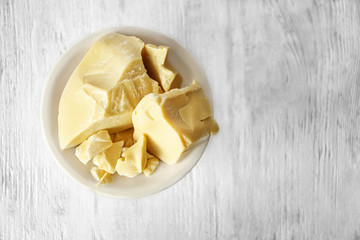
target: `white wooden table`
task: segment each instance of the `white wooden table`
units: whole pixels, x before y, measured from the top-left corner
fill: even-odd
[[[0,0],[0,239],[269,239],[360,239],[360,12],[360,0],[271,1],[249,0],[245,1],[148,1],[128,0],[124,1],[96,0],[74,1]],[[39,112],[41,92],[49,72],[61,54],[76,41],[88,34],[102,29],[122,25],[129,25],[149,28],[172,37],[193,53],[208,76],[215,103],[215,116],[220,126],[220,133],[212,138],[204,155],[192,172],[174,186],[160,193],[143,199],[127,200],[114,199],[90,192],[71,180],[59,167],[48,151],[41,133]]]

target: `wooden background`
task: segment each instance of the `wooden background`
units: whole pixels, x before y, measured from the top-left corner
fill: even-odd
[[[180,0],[176,1],[96,0],[74,1],[0,0],[0,239],[270,239],[360,239],[360,21],[360,0],[344,0],[282,1],[278,0],[204,1]],[[102,196],[86,190],[69,178],[59,167],[48,151],[41,133],[39,108],[41,94],[47,75],[61,54],[70,46],[84,36],[104,28],[124,25],[138,26],[153,29],[174,38],[191,52],[203,68],[209,80],[215,104],[215,116],[220,126],[220,133],[212,138],[204,155],[192,172],[174,186],[158,194],[141,199],[121,200]]]

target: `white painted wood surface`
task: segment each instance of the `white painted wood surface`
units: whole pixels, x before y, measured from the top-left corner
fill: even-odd
[[[0,0],[0,9],[0,239],[249,239],[360,239],[360,37],[360,2],[356,0],[270,1],[251,0],[243,1],[154,1],[127,0],[123,1],[97,0],[74,1]],[[60,169],[47,150],[41,133],[39,112],[41,92],[49,72],[61,54],[72,44],[87,34],[106,28],[121,25],[129,25],[145,27],[164,33],[176,39],[194,55],[206,72],[215,101],[215,116],[221,128],[219,134],[212,138],[204,155],[192,172],[176,185],[158,194],[143,199],[122,200],[105,197],[86,190],[72,180]]]

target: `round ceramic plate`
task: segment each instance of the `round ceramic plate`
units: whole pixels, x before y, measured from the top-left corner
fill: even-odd
[[[185,153],[181,160],[175,165],[170,166],[162,162],[150,177],[140,174],[134,178],[122,177],[115,173],[113,182],[106,185],[96,186],[96,181],[91,175],[89,170],[93,165],[91,161],[85,166],[74,155],[75,148],[64,150],[60,150],[58,139],[58,107],[60,98],[63,90],[71,74],[94,42],[100,37],[109,32],[115,32],[127,35],[131,35],[139,37],[146,43],[151,43],[157,45],[164,45],[170,47],[168,58],[169,63],[181,74],[183,80],[182,87],[188,85],[194,80],[198,81],[212,105],[212,101],[209,86],[202,70],[189,52],[172,39],[162,34],[146,29],[134,27],[121,27],[104,30],[86,37],[68,49],[55,65],[48,78],[42,95],[41,118],[43,132],[48,146],[53,156],[64,170],[67,173],[75,180],[84,186],[90,189],[100,193],[116,197],[127,198],[133,198],[146,196],[158,192],[167,188],[174,184],[184,177],[196,164],[205,150],[209,138],[207,138]]]

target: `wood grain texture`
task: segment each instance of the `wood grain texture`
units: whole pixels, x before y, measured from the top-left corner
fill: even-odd
[[[76,1],[2,0],[0,6],[0,143],[0,239],[271,239],[360,239],[360,43],[360,2],[356,0],[317,0],[309,1],[281,0],[201,1],[181,0],[177,1],[97,0]],[[119,200],[98,195],[83,188],[69,178],[57,165],[50,155],[41,134],[39,111],[41,94],[47,75],[61,54],[72,44],[85,35],[105,28],[120,25],[129,25],[145,27],[164,33],[176,39],[194,55],[206,72],[213,93],[215,117],[221,128],[219,134],[212,138],[204,155],[192,172],[176,185],[160,193],[146,198],[133,200]]]

